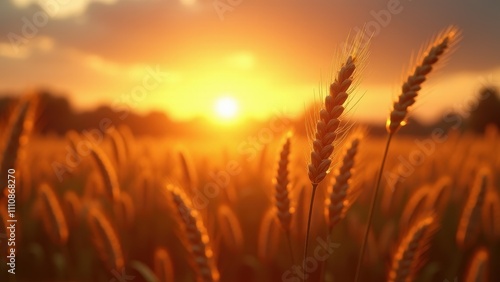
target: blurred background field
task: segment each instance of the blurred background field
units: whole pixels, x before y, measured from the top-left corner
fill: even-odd
[[[277,281],[292,266],[284,235],[274,220],[266,223],[265,214],[274,207],[274,188],[272,180],[276,173],[278,153],[284,137],[288,131],[292,131],[290,176],[293,213],[292,241],[295,257],[300,257],[304,239],[307,199],[311,194],[306,172],[309,144],[302,132],[304,120],[284,119],[288,125],[272,131],[268,121],[237,131],[221,130],[219,134],[209,135],[192,132],[193,136],[180,137],[167,133],[176,127],[162,128],[168,132],[161,137],[135,133],[132,124],[113,127],[105,133],[89,128],[57,135],[54,131],[41,132],[51,108],[43,109],[39,100],[37,114],[33,115],[33,130],[25,133],[26,143],[21,147],[16,169],[18,174],[17,187],[17,281],[111,281],[120,270],[114,269],[119,266],[135,281],[165,281],[162,269],[175,277],[173,281],[192,281],[194,272],[188,262],[192,259],[182,244],[182,229],[175,221],[177,215],[169,203],[165,187],[170,183],[184,188],[191,200],[196,200],[215,254],[215,261],[222,281]],[[394,143],[390,153],[370,239],[362,279],[366,281],[384,281],[398,241],[409,224],[401,220],[413,194],[431,194],[444,190],[439,219],[439,227],[429,246],[427,259],[416,281],[445,281],[464,276],[473,252],[481,245],[489,251],[489,281],[496,281],[500,274],[494,266],[499,263],[498,202],[491,202],[492,215],[488,215],[487,200],[477,223],[481,231],[471,246],[461,250],[455,243],[458,221],[480,168],[486,166],[491,170],[491,183],[488,187],[488,195],[498,195],[500,162],[498,129],[491,120],[498,117],[493,114],[481,133],[475,133],[470,124],[486,112],[473,111],[460,128],[444,128],[439,143],[432,139],[432,131],[441,127],[427,128],[428,134],[401,134]],[[351,184],[362,192],[344,219],[335,229],[331,238],[339,246],[328,260],[325,276],[326,281],[347,281],[352,280],[370,197],[382,152],[383,138],[369,131],[362,141]],[[88,213],[94,209],[108,220],[124,260],[120,263],[98,241],[103,239],[92,230]],[[93,157],[79,146],[85,141],[100,148],[117,178],[120,195],[117,201],[110,199],[106,191],[106,179]],[[325,238],[324,201],[329,181],[320,185],[316,201],[311,238]],[[60,206],[68,235],[57,234],[62,228],[49,218],[52,211],[43,202],[42,187],[49,186]],[[222,206],[229,207],[237,222],[229,227],[218,215]],[[160,249],[166,250],[171,261],[155,262],[155,254]],[[206,193],[207,186],[219,186],[213,197]],[[3,262],[1,273],[6,281],[10,280]],[[273,132],[271,137],[262,139],[262,131]],[[16,102],[11,102],[8,109],[15,109]],[[4,116],[4,121],[15,116],[16,111],[10,116]],[[232,172],[228,171],[228,164],[233,165]],[[339,153],[335,159],[336,164],[340,161]],[[151,127],[162,124],[146,123]],[[10,124],[5,122],[4,133]],[[318,244],[312,241],[312,249]],[[338,152],[346,149],[341,145]]]
[[[340,1],[118,0],[9,0],[0,2],[0,187],[0,253],[0,281],[300,281],[311,184],[308,174],[312,139],[307,133],[332,82],[350,38],[371,37],[367,60],[356,66],[353,92],[350,88],[333,158],[333,168],[318,188],[313,211],[309,255],[314,256],[317,248],[332,243],[326,262],[311,261],[308,281],[353,281],[358,258],[387,135],[386,121],[407,74],[424,54],[417,54],[439,30],[449,25],[450,57],[440,57],[429,78],[417,75],[411,110],[404,109],[406,125],[394,136],[383,173],[381,191],[377,199],[360,281],[389,281],[395,262],[417,257],[409,266],[416,281],[500,281],[500,71],[499,2],[484,0],[403,1],[387,0]],[[5,182],[10,175],[16,176],[16,276],[8,274],[7,207],[13,184]],[[333,178],[341,174],[350,190],[337,204],[342,206],[342,220],[327,235],[326,201],[334,184]],[[404,256],[397,249],[412,226],[429,217],[432,221],[427,244],[408,244],[415,253]],[[364,133],[352,170],[340,172],[352,135],[360,127]],[[278,163],[287,163],[285,189],[278,184]],[[285,161],[284,141],[290,136],[290,163]],[[290,234],[283,229],[283,212],[291,221]],[[417,69],[430,71],[430,65]]]

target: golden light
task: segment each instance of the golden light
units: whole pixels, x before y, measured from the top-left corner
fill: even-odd
[[[235,99],[231,97],[221,97],[216,100],[215,107],[215,112],[218,117],[225,120],[230,120],[235,118],[237,114],[238,110],[238,105]]]
[[[185,5],[186,6],[191,6],[195,5],[197,1],[195,0],[180,0],[181,4]]]

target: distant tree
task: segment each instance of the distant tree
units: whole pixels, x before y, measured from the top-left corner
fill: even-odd
[[[74,113],[68,100],[64,97],[52,95],[52,94],[46,91],[40,91],[38,98],[38,104],[39,110],[37,124],[37,131],[43,134],[51,132],[61,135],[73,127],[75,122]]]
[[[500,102],[498,89],[490,86],[491,87],[486,87],[480,90],[477,107],[471,111],[470,116],[467,123],[467,129],[480,134],[484,133],[485,129],[488,124],[493,124],[500,128]]]

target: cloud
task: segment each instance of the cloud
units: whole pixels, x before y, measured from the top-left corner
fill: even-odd
[[[65,18],[74,16],[78,16],[85,13],[87,7],[93,2],[97,2],[109,4],[112,4],[119,0],[12,0],[13,5],[19,8],[24,8],[31,5],[37,5],[48,12],[52,11],[52,16],[56,18]]]
[[[321,56],[332,53],[334,46],[345,37],[351,28],[360,27],[367,22],[376,21],[374,15],[387,7],[387,1],[363,1],[364,5],[343,1],[289,1],[285,3],[277,1],[267,3],[246,1],[227,14],[226,20],[221,22],[209,1],[199,1],[195,10],[177,1],[145,0],[141,1],[121,0],[111,5],[93,1],[76,1],[87,7],[83,15],[67,18],[51,17],[47,25],[39,29],[38,34],[52,38],[62,47],[73,48],[121,63],[156,62],[173,62],[185,50],[195,52],[230,52],[235,47],[242,48],[246,45],[253,49],[269,49],[275,52],[314,52]],[[492,1],[479,1],[475,6],[464,0],[460,1],[401,1],[403,11],[398,15],[393,15],[389,25],[382,28],[380,36],[374,39],[372,52],[383,51],[390,44],[399,50],[417,50],[421,42],[452,22],[463,28],[465,37],[461,61],[462,66],[475,67],[494,64],[487,56],[472,59],[470,54],[479,48],[481,53],[493,56],[500,47],[500,38],[493,36],[500,21],[494,12],[500,10],[500,3]],[[0,30],[3,42],[10,42],[6,36],[10,31],[20,35],[24,25],[23,18],[33,21],[33,16],[43,8],[34,4],[20,8],[7,1],[0,3],[0,17],[4,20]],[[395,54],[393,60],[399,60],[408,54]],[[310,44],[310,50],[304,49],[305,43]],[[478,47],[478,40],[486,43]],[[383,63],[377,58],[373,58],[376,63]]]

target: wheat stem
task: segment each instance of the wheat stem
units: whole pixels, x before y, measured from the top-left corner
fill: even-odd
[[[309,207],[307,225],[304,251],[303,264],[302,262],[303,269],[305,272],[305,264],[307,256],[309,238],[310,228],[312,215],[314,200],[315,195],[317,187],[317,184],[312,184],[312,194]],[[304,272],[304,275],[303,282],[307,281],[307,273]]]
[[[295,257],[293,251],[291,237],[291,235],[289,231],[287,231],[286,234],[287,242],[289,250],[291,257],[292,264],[295,265]]]
[[[359,278],[360,273],[360,269],[365,251],[372,220],[378,192],[380,185],[383,172],[389,148],[393,133],[389,133],[386,144],[382,161],[378,175],[376,184],[375,189],[372,194],[369,212],[367,225],[364,234],[361,248],[358,260],[356,269],[355,280],[353,281],[357,282]]]

